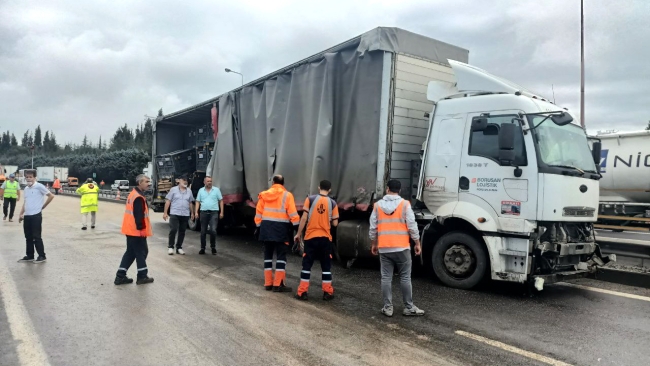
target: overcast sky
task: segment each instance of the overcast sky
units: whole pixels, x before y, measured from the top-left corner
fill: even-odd
[[[57,134],[59,142],[80,142],[86,132],[92,141],[110,138],[118,126],[126,123],[132,126],[143,122],[145,114],[155,115],[160,107],[167,114],[218,95],[239,86],[239,75],[224,73],[226,67],[242,72],[249,81],[379,26],[395,26],[468,49],[470,63],[551,98],[553,84],[557,103],[570,109],[578,117],[580,86],[580,0],[426,1],[390,1],[332,0],[309,5],[307,1],[166,1],[18,1],[0,0],[0,130],[12,130],[20,140],[24,131],[38,125]],[[585,9],[586,45],[586,121],[590,132],[601,129],[640,130],[646,126],[650,117],[650,28],[647,17],[650,12],[650,0],[631,1],[588,0]]]

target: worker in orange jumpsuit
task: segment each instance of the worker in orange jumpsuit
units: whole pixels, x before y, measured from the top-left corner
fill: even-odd
[[[55,179],[53,183],[52,187],[54,190],[56,195],[60,194],[59,193],[60,188],[61,190],[61,185],[60,181],[56,176]]]
[[[295,298],[304,301],[308,300],[308,293],[311,269],[316,259],[320,261],[322,272],[322,280],[323,300],[328,301],[333,299],[332,275],[331,270],[332,248],[332,240],[331,227],[338,225],[339,212],[336,202],[328,196],[331,191],[331,182],[324,180],[319,183],[319,195],[309,196],[305,201],[303,208],[303,213],[298,232],[294,239],[297,243],[306,226],[306,232],[304,238],[304,250],[301,275],[301,281]]]
[[[258,228],[258,240],[264,242],[264,265],[265,287],[266,291],[283,292],[290,292],[293,290],[285,285],[286,271],[286,258],[290,242],[293,238],[294,229],[298,226],[300,219],[295,206],[294,196],[284,188],[284,179],[281,175],[273,176],[273,184],[270,189],[259,194],[256,209],[255,222]],[[275,277],[273,273],[273,256],[274,252],[276,256]]]

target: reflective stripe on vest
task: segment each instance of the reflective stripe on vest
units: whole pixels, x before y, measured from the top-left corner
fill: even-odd
[[[5,184],[6,187],[4,191],[4,198],[17,198],[17,193],[19,188],[19,184],[16,180],[12,185],[11,181],[6,181]]]
[[[133,205],[136,199],[140,197],[144,200],[144,214],[145,228],[146,236],[148,237],[153,235],[148,213],[148,208],[145,197],[139,193],[138,193],[136,189],[133,189],[127,198],[125,212],[123,218],[122,228],[121,230],[122,234],[130,236],[140,236],[140,232],[137,228],[133,211]]]
[[[409,202],[404,200],[399,204],[394,212],[389,215],[383,212],[383,210],[378,206],[374,206],[377,214],[377,232],[378,248],[410,248],[410,236],[405,216],[405,209]]]

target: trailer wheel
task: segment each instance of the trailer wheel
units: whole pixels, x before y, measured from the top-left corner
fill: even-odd
[[[456,288],[465,289],[473,288],[483,280],[487,271],[488,263],[486,250],[482,244],[476,239],[470,235],[460,232],[453,232],[446,234],[437,241],[433,249],[432,256],[432,264],[435,274],[445,285]]]

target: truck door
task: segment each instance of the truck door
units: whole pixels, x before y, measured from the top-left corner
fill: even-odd
[[[480,113],[468,113],[460,173],[460,200],[473,203],[485,209],[489,212],[495,212],[499,218],[500,226],[504,231],[517,232],[524,232],[524,219],[534,220],[536,216],[537,204],[537,178],[536,160],[531,133],[525,136],[519,123],[515,122],[517,129],[515,136],[515,165],[521,169],[521,176],[517,177],[515,172],[516,167],[506,162],[501,162],[499,158],[499,132],[503,124],[512,123],[513,118],[518,118],[517,111],[500,111],[487,116],[487,127],[482,130],[472,130],[472,120],[476,117],[481,117]]]

